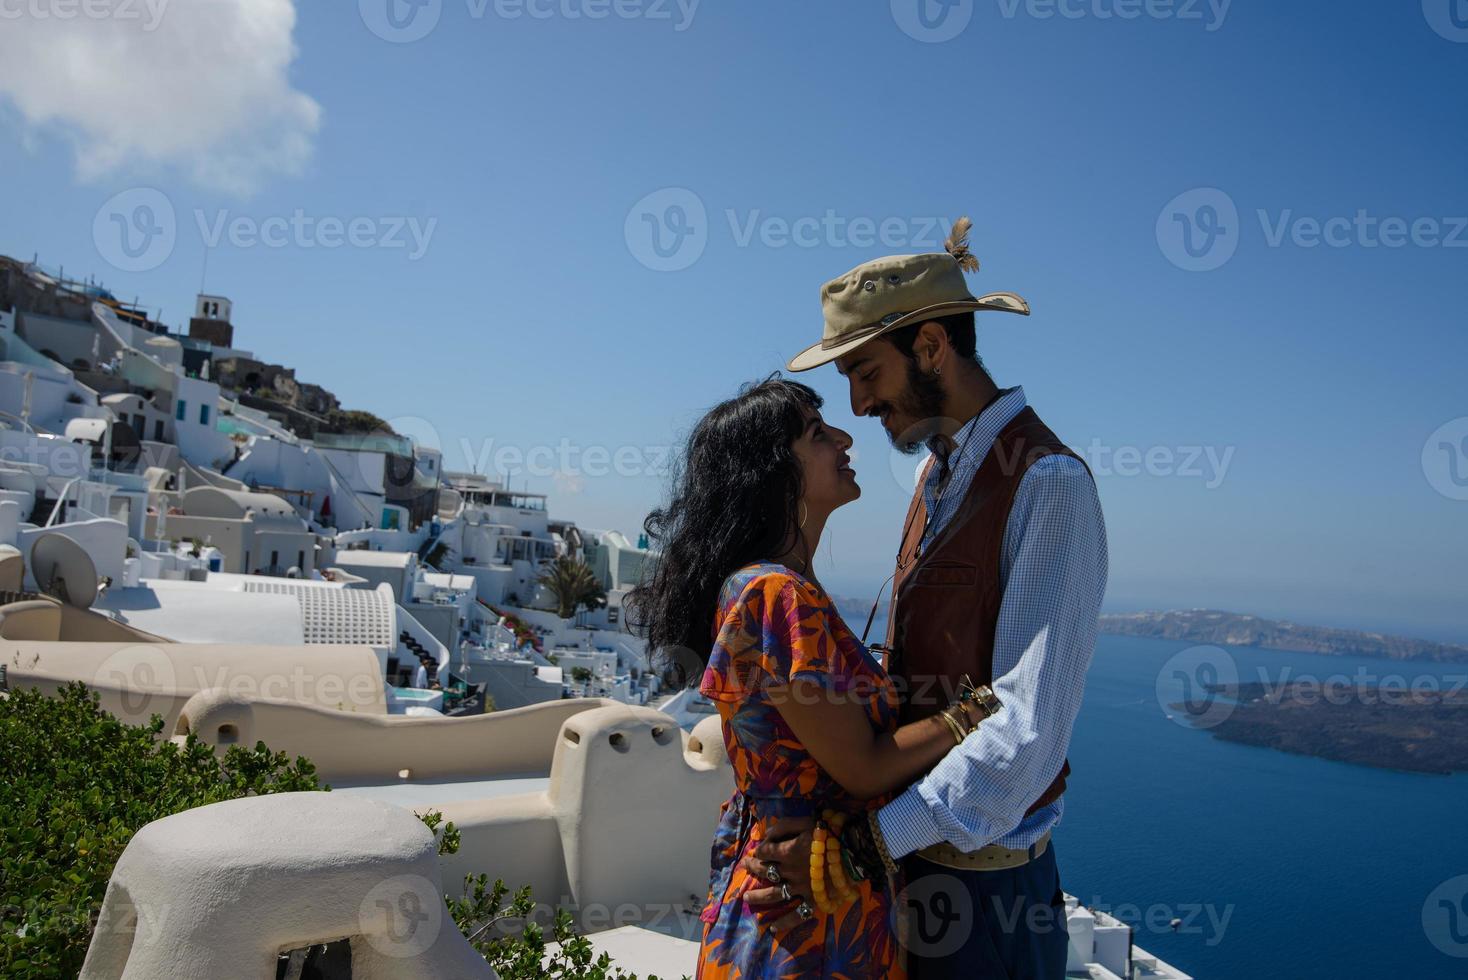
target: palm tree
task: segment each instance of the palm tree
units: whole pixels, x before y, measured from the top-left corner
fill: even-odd
[[[574,617],[579,608],[590,610],[601,608],[606,604],[606,593],[587,564],[567,556],[561,556],[552,561],[538,578],[539,584],[545,587],[556,599],[558,616],[565,620]]]

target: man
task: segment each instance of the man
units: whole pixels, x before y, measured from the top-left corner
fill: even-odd
[[[1027,406],[1022,388],[998,389],[976,354],[974,315],[980,309],[1029,314],[1024,299],[1006,292],[973,297],[963,275],[979,268],[967,245],[968,219],[959,221],[941,254],[879,258],[823,286],[824,339],[790,361],[792,372],[833,362],[849,384],[853,413],[879,418],[893,444],[906,452],[930,449],[901,534],[887,640],[887,665],[903,692],[903,723],[929,716],[946,706],[966,674],[977,685],[990,684],[1003,706],[921,780],[874,813],[868,827],[873,851],[900,861],[905,878],[912,977],[1063,978],[1069,942],[1051,831],[1063,813],[1069,742],[1094,644],[1108,561],[1104,525],[1092,475]],[[809,821],[785,820],[745,864],[800,895],[808,883]],[[752,890],[745,898],[757,908],[780,905],[779,888]]]

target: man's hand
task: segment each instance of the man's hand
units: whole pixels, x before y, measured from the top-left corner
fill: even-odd
[[[783,896],[780,886],[769,883],[768,866],[772,864],[778,868],[781,881],[786,884],[796,905],[803,900],[815,906],[810,892],[809,863],[815,820],[807,817],[778,818],[769,825],[764,841],[740,863],[745,871],[765,886],[745,892],[744,898],[757,912],[765,913],[790,904]],[[774,930],[784,931],[805,921],[793,910],[773,923]]]

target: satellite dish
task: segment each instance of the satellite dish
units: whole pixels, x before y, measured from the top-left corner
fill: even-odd
[[[98,576],[94,563],[86,551],[74,540],[59,532],[53,532],[39,536],[32,548],[30,565],[39,590],[73,607],[88,609],[96,598],[98,586]]]

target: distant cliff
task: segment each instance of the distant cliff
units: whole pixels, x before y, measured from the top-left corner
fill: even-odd
[[[1298,624],[1214,610],[1103,614],[1098,621],[1102,633],[1175,640],[1193,643],[1265,648],[1274,650],[1329,655],[1376,657],[1392,659],[1468,663],[1468,647],[1380,634]]]
[[[1200,722],[1215,716],[1221,703],[1230,706],[1221,719],[1209,725],[1214,738],[1361,765],[1418,772],[1446,774],[1468,770],[1468,693],[1463,693],[1461,681],[1451,681],[1438,690],[1412,690],[1365,685],[1283,684],[1204,685],[1210,695],[1198,704],[1177,703],[1170,706],[1176,711],[1197,711]]]

